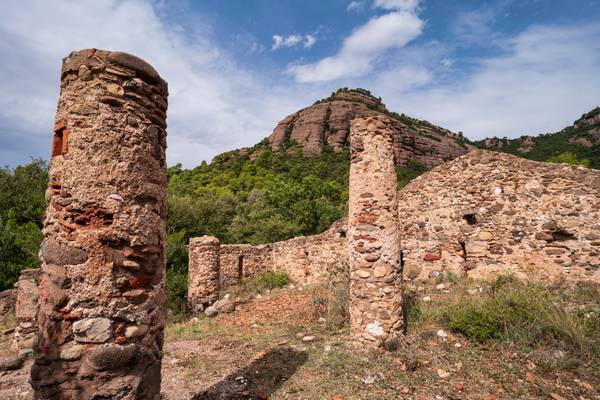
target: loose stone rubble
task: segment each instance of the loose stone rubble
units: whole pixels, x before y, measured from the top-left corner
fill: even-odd
[[[38,331],[37,321],[38,315],[38,300],[39,294],[38,285],[40,273],[40,269],[25,269],[20,272],[20,277],[16,284],[17,291],[15,309],[15,327],[13,344],[13,348],[18,351],[19,355],[31,354],[36,343],[37,343]]]
[[[400,238],[397,211],[397,181],[393,156],[392,123],[388,117],[377,116],[355,119],[352,123],[350,134],[351,152],[348,223],[348,250],[350,266],[350,332],[358,340],[382,343],[403,331],[400,256]]]
[[[150,65],[136,57],[125,53],[88,49],[72,53],[62,61],[61,88],[54,132],[49,186],[46,195],[48,203],[43,232],[45,238],[41,247],[42,273],[40,285],[39,339],[31,374],[31,382],[37,399],[158,399],[160,395],[160,376],[165,308],[165,241],[166,135],[167,85]]]
[[[202,236],[204,237],[191,238],[188,246],[189,254],[188,283],[188,301],[191,307],[194,312],[200,312],[213,303],[218,300],[220,284],[219,281],[220,276],[219,255],[220,242],[216,237],[210,236]]]
[[[438,280],[444,275],[467,276],[477,279],[493,279],[497,276],[511,274],[524,279],[531,279],[551,285],[584,280],[600,282],[600,171],[572,165],[535,162],[507,154],[487,151],[474,151],[449,163],[437,167],[414,180],[399,192],[399,208],[404,266],[404,279],[412,282]]]

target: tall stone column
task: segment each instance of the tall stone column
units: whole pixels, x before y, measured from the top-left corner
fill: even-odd
[[[201,312],[209,305],[218,300],[219,294],[220,264],[220,242],[217,237],[209,236],[201,236],[203,237],[191,238],[188,247],[189,255],[188,278],[188,301],[191,305],[194,312]]]
[[[31,378],[35,399],[160,399],[160,376],[165,310],[165,244],[166,136],[167,84],[148,63],[134,56],[120,52],[87,49],[72,53],[63,61],[50,169],[50,183],[46,195],[48,203],[43,232],[45,237],[41,249],[42,271],[40,286],[39,338]]]
[[[352,336],[360,341],[384,344],[388,339],[397,335],[403,331],[400,253],[400,238],[397,211],[397,181],[395,172],[391,120],[384,116],[372,116],[353,120],[350,133],[351,158],[350,171],[348,236],[349,258],[351,275],[350,292],[350,327]]]

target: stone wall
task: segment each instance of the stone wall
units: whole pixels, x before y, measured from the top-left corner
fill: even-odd
[[[405,281],[431,281],[446,273],[481,279],[492,279],[500,274],[513,274],[519,277],[534,279],[551,285],[576,280],[592,280],[600,282],[600,171],[570,165],[535,162],[507,154],[484,151],[474,151],[451,162],[433,169],[413,181],[399,192],[399,213],[402,229],[402,241]]]
[[[36,399],[159,399],[165,307],[165,243],[166,135],[167,85],[146,61],[125,53],[88,49],[73,53],[63,60],[61,82],[49,173],[50,182],[46,195],[48,203],[43,229],[44,239],[41,247],[42,273],[40,285],[39,339],[31,374],[31,380]]]
[[[265,271],[274,270],[284,270],[291,280],[299,284],[305,285],[321,282],[332,265],[347,261],[346,238],[346,220],[344,219],[335,223],[324,233],[318,235],[299,237],[284,241],[257,246],[235,244],[231,245],[221,245],[220,258],[221,281],[224,286],[237,283],[241,280],[251,278]]]
[[[19,352],[19,355],[31,353],[37,341],[37,336],[38,328],[37,324],[38,310],[38,301],[39,295],[38,286],[41,269],[25,269],[20,272],[20,277],[16,284],[15,325],[13,348]]]
[[[357,118],[352,123],[350,134],[351,150],[348,223],[348,248],[350,271],[350,301],[349,306],[351,335],[361,341],[381,343],[403,331],[400,255],[400,240],[398,219],[397,182],[394,160],[392,120],[388,117],[378,116],[374,117]]]

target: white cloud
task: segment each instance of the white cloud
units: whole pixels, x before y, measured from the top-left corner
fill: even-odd
[[[423,26],[423,21],[414,14],[406,11],[396,11],[384,15],[371,18],[367,23],[361,26],[345,38],[341,48],[337,54],[323,59],[315,63],[291,65],[287,71],[300,82],[325,82],[347,77],[355,77],[363,75],[371,71],[378,56],[390,49],[404,46],[420,34]]]
[[[521,135],[554,132],[570,124],[583,113],[599,105],[600,81],[597,76],[600,69],[600,25],[569,27],[547,26],[534,26],[514,37],[503,41],[502,47],[506,51],[500,55],[479,60],[474,71],[470,74],[446,84],[434,81],[429,83],[425,88],[410,89],[404,91],[388,86],[383,82],[377,82],[373,92],[380,93],[391,109],[424,119],[456,131],[462,131],[473,139],[488,136],[500,136],[517,137]],[[395,79],[392,73],[388,79]]]
[[[365,0],[354,0],[350,2],[346,8],[346,9],[348,12],[352,12],[353,11],[358,12],[363,10],[365,6]]]
[[[453,28],[453,32],[459,39],[458,44],[461,45],[484,44],[491,44],[499,35],[493,30],[494,16],[494,12],[490,9],[483,9],[476,11],[470,11],[459,13],[455,21]]]
[[[0,51],[4,60],[0,65],[0,161],[12,164],[27,162],[30,155],[48,158],[51,138],[51,131],[59,89],[60,60],[72,51],[90,47],[126,51],[146,59],[169,83],[168,140],[169,146],[167,154],[169,164],[180,162],[187,166],[192,166],[219,153],[237,147],[252,145],[267,135],[283,116],[313,99],[302,92],[299,98],[277,94],[285,89],[266,84],[253,73],[237,65],[231,56],[215,45],[210,33],[210,26],[197,23],[191,24],[194,28],[179,26],[171,20],[164,22],[150,2],[109,0],[90,2],[29,0],[3,3],[0,24]]]
[[[419,4],[419,0],[374,0],[373,7],[378,8],[389,10],[394,10],[413,11],[417,8]]]
[[[304,35],[304,36],[296,34],[290,35],[286,37],[277,34],[272,36],[274,42],[272,46],[273,51],[277,50],[283,47],[287,47],[289,48],[294,47],[302,43],[304,48],[307,49],[311,48],[315,43],[317,39],[314,35]]]
[[[306,35],[304,43],[304,48],[308,49],[312,47],[316,42],[317,38],[315,36],[311,35]]]

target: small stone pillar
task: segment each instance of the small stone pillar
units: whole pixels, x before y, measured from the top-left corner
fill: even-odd
[[[167,179],[165,158],[166,136],[167,84],[148,63],[127,53],[87,49],[72,53],[62,61],[61,82],[49,173],[50,183],[45,195],[48,203],[43,229],[44,239],[41,247],[42,273],[40,287],[39,336],[31,378],[35,399],[159,399],[161,362],[165,313],[165,195]]]
[[[395,170],[391,120],[383,115],[353,119],[350,134],[351,163],[350,168],[349,197],[348,245],[351,276],[350,291],[350,329],[353,338],[363,341],[381,344],[403,331],[400,253],[400,235],[397,212],[397,180]]]
[[[40,269],[25,269],[20,272],[20,277],[16,284],[17,290],[15,308],[15,326],[13,348],[19,352],[19,355],[31,354],[37,341],[37,336],[38,328],[37,324],[38,310],[38,285],[40,273]]]
[[[188,246],[189,256],[188,279],[188,300],[194,312],[201,312],[208,306],[218,300],[220,287],[219,283],[220,275],[220,242],[217,237],[209,236],[201,236],[203,237],[191,238]]]

